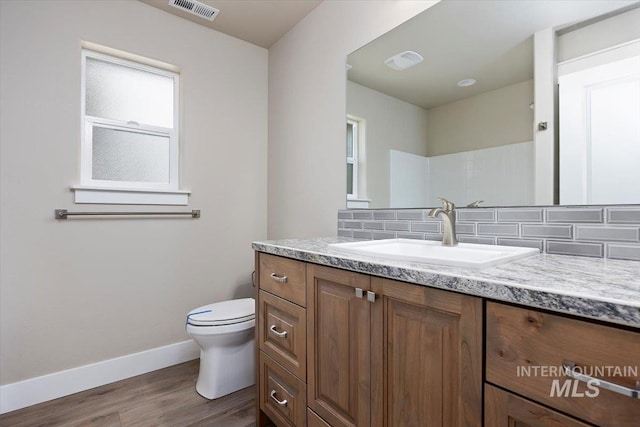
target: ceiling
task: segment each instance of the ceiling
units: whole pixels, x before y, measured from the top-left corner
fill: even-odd
[[[138,0],[180,17],[267,49],[277,41],[316,7],[320,4],[321,0],[197,0],[221,11],[212,22],[168,5],[168,0]]]
[[[446,0],[441,2],[349,55],[347,61],[352,67],[348,73],[349,80],[410,103],[428,109],[485,92],[528,80],[533,78],[533,33],[547,28],[567,26],[630,5],[631,1],[604,0],[506,1],[484,0],[473,1],[459,0]],[[385,59],[407,50],[415,51],[424,57],[424,62],[403,71],[393,70],[384,65]],[[455,85],[458,81],[468,78],[476,79],[478,84],[462,88]]]

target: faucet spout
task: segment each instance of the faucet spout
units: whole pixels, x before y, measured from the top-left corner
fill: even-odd
[[[443,208],[436,208],[432,209],[428,212],[428,216],[434,218],[440,216],[443,222],[443,239],[442,244],[445,246],[456,246],[458,243],[456,236],[455,223],[455,205],[451,202],[441,197],[443,204]]]

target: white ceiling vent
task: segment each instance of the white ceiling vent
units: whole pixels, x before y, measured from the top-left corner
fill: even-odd
[[[391,57],[384,61],[387,66],[395,70],[404,70],[420,63],[425,59],[421,55],[413,51],[405,51]]]
[[[201,17],[212,22],[219,13],[219,10],[210,6],[195,0],[169,0],[169,5],[184,11]]]

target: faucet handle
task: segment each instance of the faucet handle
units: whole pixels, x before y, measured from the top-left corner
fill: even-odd
[[[438,197],[438,199],[442,201],[442,205],[444,210],[448,212],[452,212],[455,208],[455,204],[452,202],[443,197]]]
[[[477,200],[473,202],[468,204],[466,207],[471,208],[475,208],[479,207],[480,203],[482,203],[485,201],[481,200]]]

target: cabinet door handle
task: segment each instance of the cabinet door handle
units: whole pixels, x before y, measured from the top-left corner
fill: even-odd
[[[276,390],[272,390],[270,394],[270,397],[279,405],[285,407],[287,407],[287,403],[288,403],[286,399],[282,400],[283,401],[278,400],[275,396],[276,394]]]
[[[355,293],[356,297],[362,299],[363,297],[363,289],[359,288],[355,288]]]
[[[376,302],[375,301],[376,295],[375,293],[371,291],[367,291],[367,300],[372,303]]]
[[[271,279],[278,282],[285,283],[287,282],[288,277],[286,276],[279,276],[275,273],[271,273],[270,276]]]
[[[640,384],[636,384],[636,388],[631,388],[608,381],[590,376],[582,373],[578,370],[576,370],[577,366],[575,362],[567,360],[563,360],[562,364],[565,371],[565,375],[571,378],[590,384],[599,388],[605,389],[634,399],[640,399]]]
[[[276,324],[272,325],[271,326],[269,329],[272,333],[279,337],[283,338],[287,336],[287,331],[283,331],[281,332],[276,330]]]

